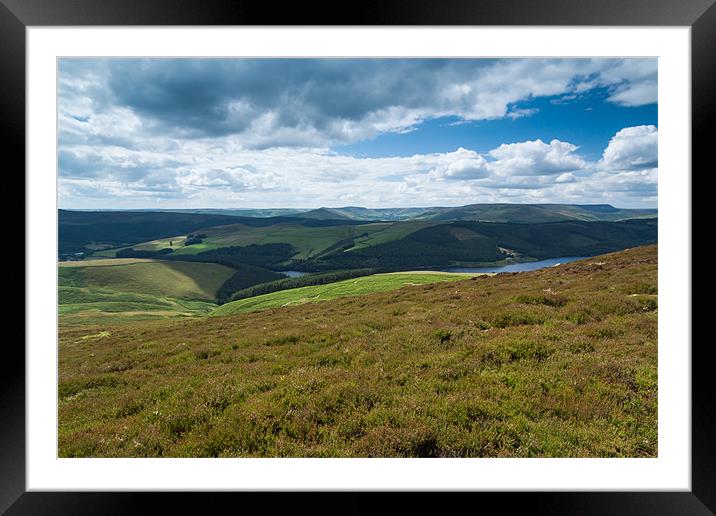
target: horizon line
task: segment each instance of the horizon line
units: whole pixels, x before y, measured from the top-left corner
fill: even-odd
[[[151,211],[176,210],[226,210],[241,211],[281,209],[287,210],[310,211],[325,209],[334,209],[357,208],[373,210],[390,209],[424,209],[447,208],[461,208],[469,206],[493,206],[502,205],[525,206],[553,206],[557,205],[572,206],[609,206],[616,209],[643,210],[658,210],[658,207],[622,207],[609,203],[577,203],[561,202],[527,203],[493,202],[495,203],[475,203],[456,205],[404,206],[388,206],[372,207],[353,204],[349,205],[305,207],[292,207],[272,205],[261,207],[214,207],[210,206],[184,207],[132,207],[110,208],[91,207],[81,208],[64,207],[58,206],[57,210],[78,211]]]

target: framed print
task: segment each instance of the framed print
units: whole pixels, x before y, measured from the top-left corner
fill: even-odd
[[[333,501],[355,512],[367,509],[379,491],[465,492],[498,502],[513,496],[543,513],[711,513],[716,505],[707,348],[691,339],[691,170],[706,163],[706,125],[713,108],[715,8],[707,1],[672,4],[633,1],[579,7],[570,2],[415,4],[409,11],[394,4],[357,8],[350,18],[314,18],[313,10],[270,12],[253,4],[38,2],[5,1],[2,7],[3,105],[7,151],[25,171],[25,263],[9,256],[6,267],[26,270],[25,346],[4,378],[3,507],[9,513],[138,511],[153,496],[170,505],[181,491],[249,493],[256,491],[353,491]],[[288,510],[296,502],[279,496]]]

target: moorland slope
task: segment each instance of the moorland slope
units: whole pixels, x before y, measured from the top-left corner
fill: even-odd
[[[532,272],[480,276],[465,280],[406,286],[398,290],[227,316],[153,321],[112,326],[110,322],[60,327],[59,360],[59,455],[63,457],[104,456],[235,456],[258,457],[288,456],[523,457],[655,457],[657,453],[657,248],[653,244]]]

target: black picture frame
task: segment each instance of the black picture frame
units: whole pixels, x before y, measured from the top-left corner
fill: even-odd
[[[575,0],[490,0],[410,1],[386,0],[328,6],[320,4],[290,3],[280,6],[265,2],[218,0],[0,0],[0,118],[5,135],[1,140],[6,174],[18,181],[15,192],[25,191],[19,170],[25,170],[25,29],[29,26],[188,25],[408,25],[691,26],[692,62],[692,170],[705,169],[710,160],[709,128],[716,110],[716,0],[603,0],[587,3]],[[360,513],[375,509],[379,493],[317,494],[288,495],[275,493],[256,501],[257,493],[206,493],[191,497],[183,493],[127,493],[25,492],[25,354],[17,339],[6,339],[3,350],[0,403],[0,510],[12,514],[126,514],[151,510],[151,502],[161,502],[163,514],[171,512],[173,506],[182,512],[208,507],[243,496],[242,504],[253,501],[270,504],[271,512],[302,509]],[[686,492],[473,493],[456,496],[470,496],[469,504],[498,503],[502,511],[518,508],[539,514],[713,514],[716,510],[716,436],[709,340],[695,341],[692,347],[692,491]],[[429,509],[431,505],[422,492],[404,498],[401,513],[416,508]],[[6,267],[26,269],[23,255],[0,258]],[[7,285],[16,292],[25,292],[18,274]],[[24,196],[16,194],[17,210],[25,211]]]

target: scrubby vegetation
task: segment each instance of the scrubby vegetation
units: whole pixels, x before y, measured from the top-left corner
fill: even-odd
[[[410,286],[386,292],[223,317],[152,321],[126,325],[96,324],[61,326],[59,349],[59,455],[63,457],[185,457],[343,457],[655,457],[657,453],[657,248],[648,246],[579,261],[544,270]]]

